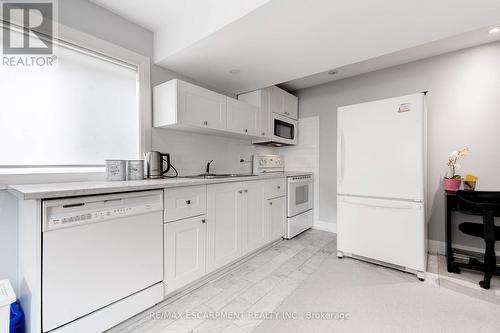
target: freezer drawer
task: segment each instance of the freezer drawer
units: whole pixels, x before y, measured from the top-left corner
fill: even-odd
[[[338,250],[344,252],[373,259],[419,271],[425,271],[426,253],[425,243],[426,241],[424,215],[424,204],[417,202],[401,201],[339,196],[337,200],[338,207],[337,216],[337,232]]]

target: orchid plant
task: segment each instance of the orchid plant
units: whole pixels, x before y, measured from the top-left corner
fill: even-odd
[[[461,165],[457,162],[461,159],[468,155],[469,151],[468,147],[463,148],[463,149],[449,153],[448,158],[447,166],[449,167],[448,175],[449,176],[445,178],[452,179],[461,179],[461,176],[455,173],[460,169],[461,169]]]

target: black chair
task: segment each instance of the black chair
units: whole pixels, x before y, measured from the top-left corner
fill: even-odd
[[[500,227],[494,225],[494,220],[495,216],[500,217],[500,192],[491,192],[457,191],[457,197],[458,209],[466,214],[475,215],[481,215],[483,218],[483,223],[464,222],[459,225],[459,229],[466,234],[484,239],[485,243],[484,264],[483,262],[484,272],[484,279],[478,284],[485,289],[489,289],[491,277],[495,274],[500,274],[496,266],[495,242],[500,240]]]

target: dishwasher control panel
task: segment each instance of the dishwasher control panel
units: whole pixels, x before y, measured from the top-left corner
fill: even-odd
[[[45,215],[43,226],[44,231],[48,231],[61,228],[77,226],[85,224],[95,223],[113,219],[124,218],[131,216],[145,214],[155,211],[163,211],[163,205],[162,194],[161,195],[124,198],[101,200],[93,200],[77,202],[62,202],[58,205],[54,204],[48,204],[44,207]]]
[[[47,228],[48,230],[67,225],[71,225],[97,222],[105,220],[113,219],[142,214],[155,210],[154,208],[162,208],[160,207],[153,207],[156,205],[150,204],[145,204],[145,205],[126,207],[89,212],[78,213],[69,215],[54,216],[47,220]]]

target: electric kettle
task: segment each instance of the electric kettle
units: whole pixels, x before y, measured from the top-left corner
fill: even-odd
[[[170,154],[166,153],[161,153],[156,151],[146,152],[144,159],[144,170],[146,178],[162,178],[164,174],[166,174],[170,169]],[[164,170],[163,165],[166,162],[166,167]]]

